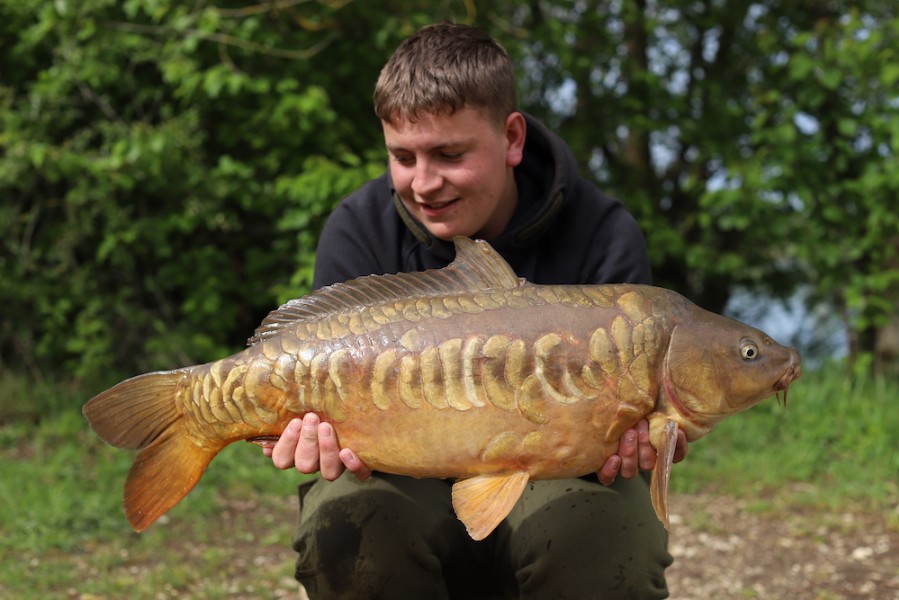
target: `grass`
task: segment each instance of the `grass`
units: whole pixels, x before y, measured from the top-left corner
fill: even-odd
[[[126,523],[121,508],[121,491],[133,455],[107,447],[91,433],[79,410],[87,395],[68,384],[35,384],[7,372],[0,381],[0,598],[151,598],[183,596],[206,598],[296,595],[289,543],[295,511],[296,472],[277,472],[254,445],[234,444],[220,455],[188,497],[142,535],[135,534]],[[899,469],[899,415],[895,406],[899,383],[878,379],[852,381],[838,367],[807,374],[790,389],[789,404],[785,409],[772,400],[721,423],[708,437],[691,445],[689,458],[674,468],[672,494],[711,490],[754,500],[750,509],[763,512],[797,508],[841,509],[847,507],[884,512],[899,529],[895,503],[899,493],[895,476]],[[264,585],[264,594],[253,586]]]
[[[771,400],[722,422],[705,438],[691,444],[689,458],[674,468],[672,482],[674,493],[713,489],[724,493],[758,498],[759,509],[779,498],[796,505],[827,508],[855,505],[877,510],[894,508],[899,491],[899,413],[896,409],[896,399],[899,395],[899,383],[882,378],[852,380],[840,365],[806,374],[790,388],[788,407],[784,407]]]
[[[286,595],[296,595],[290,546],[298,474],[276,470],[255,445],[235,444],[223,450],[188,497],[143,534],[135,534],[125,520],[121,504],[122,488],[134,455],[103,445],[89,429],[79,409],[87,397],[68,388],[52,390],[37,385],[45,394],[24,396],[33,400],[30,410],[23,411],[17,400],[28,385],[8,374],[0,376],[0,414],[0,527],[0,598],[25,599],[60,597],[89,598],[162,598],[186,594],[195,598],[272,597],[269,583],[265,593],[253,592],[251,581],[280,582]],[[254,573],[242,589],[233,589],[231,574],[249,569]],[[10,418],[10,408],[15,407],[15,418]]]

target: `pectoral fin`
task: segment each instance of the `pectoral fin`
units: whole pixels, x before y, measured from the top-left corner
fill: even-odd
[[[651,487],[651,498],[656,514],[667,530],[669,526],[668,499],[668,488],[677,440],[678,426],[676,422],[669,419],[664,423],[662,434],[659,438],[657,448],[657,461],[652,474]]]
[[[469,534],[474,540],[481,540],[491,533],[504,518],[508,515],[523,492],[530,476],[525,470],[508,474],[479,476],[459,481],[453,485],[452,500],[455,511],[459,519],[464,523]]]

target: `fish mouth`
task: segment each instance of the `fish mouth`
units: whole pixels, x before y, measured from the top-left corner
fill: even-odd
[[[802,372],[801,366],[799,363],[798,355],[792,351],[790,364],[782,375],[773,386],[773,390],[780,404],[785,407],[787,403],[789,385],[801,376]]]

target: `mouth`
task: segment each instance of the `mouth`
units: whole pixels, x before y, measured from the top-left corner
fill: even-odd
[[[773,386],[776,398],[782,406],[786,407],[787,403],[789,385],[801,376],[802,372],[800,364],[791,360],[791,363],[783,374]]]
[[[431,217],[439,216],[447,211],[451,207],[459,202],[461,198],[452,198],[454,199],[440,202],[422,202],[416,201],[416,204],[419,208],[426,216]]]

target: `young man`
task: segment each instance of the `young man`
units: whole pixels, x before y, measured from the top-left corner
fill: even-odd
[[[330,216],[319,242],[315,279],[316,288],[364,275],[415,271],[446,266],[455,257],[451,239],[458,235],[488,240],[520,276],[539,284],[628,282],[649,283],[650,271],[644,240],[636,224],[621,204],[607,197],[579,175],[568,147],[536,120],[516,110],[514,71],[503,48],[477,28],[450,24],[427,26],[402,44],[383,69],[375,89],[375,111],[381,121],[389,157],[389,171],[345,199]],[[333,429],[312,414],[292,422],[269,454],[278,468],[294,467],[305,473],[320,471],[323,478],[301,486],[299,526],[294,546],[299,555],[296,574],[311,598],[455,598],[498,597],[547,598],[667,598],[664,570],[670,563],[665,532],[652,510],[645,477],[636,477],[638,469],[651,469],[655,461],[645,421],[622,437],[618,454],[609,459],[597,476],[531,483],[507,519],[485,540],[473,542],[452,511],[449,482],[371,473],[350,448],[339,449]],[[679,440],[678,459],[686,454],[686,440]]]

